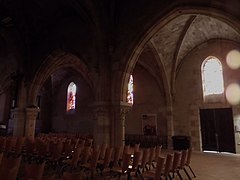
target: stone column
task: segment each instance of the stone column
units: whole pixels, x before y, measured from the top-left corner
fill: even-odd
[[[28,107],[24,110],[26,111],[26,115],[25,119],[26,117],[25,130],[25,136],[32,137],[36,136],[35,135],[35,130],[36,118],[38,114],[40,111],[41,110],[37,107]]]
[[[167,133],[168,135],[167,140],[167,144],[168,148],[172,149],[171,148],[173,147],[172,140],[172,136],[174,135],[174,131],[173,118],[173,111],[171,106],[168,106],[167,109],[167,121],[168,133]]]
[[[11,110],[13,121],[13,136],[24,136],[25,120],[25,110],[22,108],[16,108]]]
[[[106,143],[110,145],[110,135],[111,137],[110,126],[111,126],[109,112],[109,103],[105,102],[97,102],[92,105],[93,109],[94,131],[93,129],[93,132],[94,144],[98,144],[99,145],[103,143]]]
[[[113,145],[116,146],[120,146],[125,144],[125,125],[126,115],[131,108],[132,106],[131,104],[123,102],[122,102],[118,105],[114,105],[113,122],[113,140],[114,140]]]

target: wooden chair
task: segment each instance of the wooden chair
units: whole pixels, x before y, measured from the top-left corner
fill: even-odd
[[[119,164],[121,165],[123,159],[123,155],[126,154],[131,154],[130,149],[130,145],[124,145],[122,153],[120,156]]]
[[[134,153],[139,151],[140,145],[140,143],[136,143],[138,144],[134,144]]]
[[[12,151],[16,145],[17,139],[18,138],[14,137],[10,136],[11,137],[7,137],[6,141],[5,150],[4,148],[5,152],[7,152],[7,153]]]
[[[181,157],[180,164],[177,169],[177,173],[180,178],[181,180],[182,178],[182,177],[180,173],[180,170],[184,170],[185,172],[185,166],[187,158],[188,150],[187,148],[187,150],[183,150],[182,153]]]
[[[115,147],[114,149],[114,153],[112,161],[110,163],[110,168],[112,168],[114,166],[119,165],[120,159],[121,159],[121,155],[123,152],[123,146],[118,146],[120,147]]]
[[[2,137],[1,135],[0,140],[0,152],[3,152],[5,148],[6,144],[6,137]]]
[[[151,147],[150,149],[150,153],[148,161],[147,165],[148,164],[149,171],[153,166],[153,162],[155,158],[156,148],[157,147]]]
[[[29,163],[25,164],[24,169],[24,178],[22,179],[30,180],[28,179],[40,180],[42,179],[44,171],[45,163],[46,162],[43,162],[39,164],[37,163],[38,164],[34,163]]]
[[[155,180],[157,180],[161,179],[162,174],[165,161],[165,157],[159,156],[157,160],[156,168],[155,169],[151,171],[147,171],[143,173],[142,174],[141,176],[143,179],[148,178]]]
[[[190,165],[192,152],[192,148],[190,147],[188,150],[187,158],[185,166],[186,167],[188,167],[190,170],[194,178],[196,177],[196,176]],[[186,168],[184,168],[184,170],[189,179],[191,179],[191,178],[186,169]]]
[[[110,165],[111,157],[113,152],[113,148],[112,147],[108,147],[106,150],[105,156],[103,160],[100,159],[99,161],[98,159],[97,168],[100,169],[101,175],[103,175],[103,171],[104,169],[109,167]]]
[[[36,141],[35,146],[35,150],[36,154],[35,158],[40,159],[44,159],[48,156],[49,148],[49,143],[46,141],[39,139],[37,140]]]
[[[61,180],[84,180],[83,175],[80,173],[68,172],[64,172],[62,176],[63,177],[59,179]],[[58,178],[54,177],[52,177],[54,178],[50,180],[55,180]]]
[[[71,155],[72,151],[75,147],[78,147],[74,145],[76,144],[71,144],[71,140],[65,140],[67,141],[63,142],[63,147],[62,154],[64,154],[66,156]]]
[[[177,171],[178,173],[178,166],[179,168],[182,152],[180,151],[175,151],[174,154],[173,161],[170,171],[172,173],[172,177],[174,180],[174,176],[176,172],[178,175]],[[180,178],[181,180],[181,175]]]
[[[82,151],[81,154],[79,162],[80,164],[84,164],[87,163],[88,159],[89,161],[90,151],[91,147],[89,146],[85,146]]]
[[[13,157],[9,157],[4,155],[2,159],[2,161],[0,165],[0,179],[5,180],[16,180],[20,165],[20,164],[22,157],[23,156]]]
[[[85,139],[80,139],[77,145],[77,147],[81,147],[83,150],[83,148],[85,144]]]
[[[90,162],[85,163],[80,165],[80,166],[86,174],[86,172],[89,172],[91,173],[91,179],[93,178],[94,174],[94,173],[96,170],[97,164],[100,154],[100,150],[96,150],[94,151],[93,152],[91,156],[90,161]]]
[[[25,158],[28,158],[29,159],[34,155],[35,151],[35,139],[31,138],[27,138],[25,139],[24,154]]]
[[[163,172],[161,173],[161,177],[162,176],[166,179],[170,178],[169,179],[171,180],[172,179],[170,175],[170,171],[172,166],[173,158],[173,154],[168,153],[166,159],[166,161]]]
[[[3,152],[0,152],[0,164],[1,164],[3,156]]]
[[[107,143],[103,143],[100,147],[100,154],[99,159],[104,159],[107,147],[108,147]]]
[[[79,146],[78,148],[74,148],[73,152],[70,158],[71,159],[67,159],[63,161],[63,165],[64,164],[61,171],[63,172],[65,168],[69,167],[71,171],[72,170],[75,169],[79,166],[78,165],[80,159],[81,149]]]
[[[133,173],[134,173],[136,177],[138,176],[139,172],[139,167],[142,155],[142,152],[140,151],[136,151],[135,153],[134,151],[133,161],[131,165],[129,167],[130,177],[132,172]]]
[[[156,146],[154,159],[153,160],[152,165],[155,169],[157,161],[157,160],[160,155],[161,157],[162,145],[158,145],[159,146]]]
[[[64,161],[64,157],[62,155],[63,145],[61,141],[56,142],[52,141],[51,143],[50,141],[49,148],[49,156],[47,160],[47,164],[49,164],[52,169],[56,169],[60,164],[60,162],[61,164],[63,159]]]
[[[121,176],[127,175],[127,178],[130,179],[130,174],[128,168],[130,164],[131,158],[131,154],[125,153],[123,155],[122,165],[120,166],[115,166],[110,170],[110,174],[112,174],[112,176],[118,176],[118,178],[119,180]]]
[[[146,171],[147,169],[148,171],[147,164],[147,163],[149,159],[150,153],[150,149],[149,148],[145,148],[143,151],[142,159],[140,164],[139,167],[139,171],[138,169],[139,173],[142,173]]]
[[[22,152],[25,141],[25,137],[17,137],[16,143],[14,148],[13,149],[13,150],[15,154],[21,154]]]

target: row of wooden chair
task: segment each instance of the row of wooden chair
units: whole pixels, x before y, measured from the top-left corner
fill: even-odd
[[[183,171],[184,171],[188,178],[189,179],[195,178],[196,176],[192,169],[190,165],[191,156],[192,152],[192,150],[191,148],[186,150],[180,151],[174,151],[174,153],[167,153],[166,157],[162,156],[162,155],[158,157],[156,167],[154,170],[147,171],[141,174],[142,179],[146,178],[159,179],[163,178],[168,179],[174,179],[176,173],[180,180],[183,180],[183,178],[180,172]],[[192,174],[192,176],[191,177],[187,170],[187,166],[189,168]]]

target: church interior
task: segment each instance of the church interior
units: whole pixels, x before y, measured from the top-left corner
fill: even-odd
[[[139,156],[139,161],[144,159],[144,151],[153,149],[156,155],[158,148],[165,151],[174,150],[173,158],[178,158],[177,150],[180,150],[179,161],[183,162],[184,154],[187,161],[188,152],[210,152],[240,154],[240,10],[240,2],[236,0],[133,0],[50,0],[0,0],[0,148],[1,154],[0,177],[7,177],[3,166],[7,166],[6,156],[20,157],[15,178],[23,173],[22,161],[27,162],[30,157],[55,170],[60,167],[59,162],[51,155],[59,153],[49,149],[57,149],[60,140],[62,149],[67,144],[74,148],[81,146],[81,153],[85,152],[84,147],[93,147],[90,154],[92,163],[96,154],[102,161],[107,154],[113,158],[118,147],[129,147],[134,157],[138,157],[137,152],[141,152]],[[77,155],[82,159],[72,166],[89,170],[89,176],[94,176],[93,170],[84,164],[84,156]],[[183,166],[177,165],[176,169],[169,172],[181,179],[179,172],[189,165],[186,161]],[[157,168],[161,159],[157,155],[146,169]],[[40,156],[38,146],[46,146],[47,162]],[[142,166],[141,172],[137,167],[137,171],[144,180],[148,174]],[[64,160],[65,165],[70,161],[68,153]],[[167,167],[168,154],[162,159]],[[123,152],[121,167],[127,158]],[[159,177],[169,177],[169,174],[160,173]],[[67,145],[65,151],[61,150],[61,158],[67,151]],[[131,176],[131,171],[127,170],[127,178]],[[195,174],[186,173],[188,179]],[[104,166],[99,166],[102,173]],[[78,152],[72,149],[68,152]],[[27,151],[32,148],[35,152]],[[21,144],[21,150],[17,145]]]

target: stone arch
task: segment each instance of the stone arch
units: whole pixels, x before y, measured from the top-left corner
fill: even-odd
[[[199,14],[208,15],[216,18],[228,24],[233,27],[237,27],[238,32],[240,28],[237,20],[232,16],[226,12],[212,7],[190,6],[186,7],[181,5],[170,10],[163,16],[158,19],[143,35],[142,37],[136,40],[130,44],[130,47],[122,58],[121,63],[117,64],[119,69],[115,69],[115,77],[113,81],[113,100],[117,101],[121,101],[126,102],[126,90],[129,77],[131,74],[140,55],[145,47],[153,36],[155,34],[170,21],[176,18],[180,15],[189,14],[194,14],[198,13]],[[175,63],[173,66],[174,68],[169,78],[171,78],[170,81],[166,80],[167,76],[165,72],[163,76],[165,82],[168,81],[169,87],[165,86],[165,90],[167,90],[166,95],[166,103],[167,101],[166,107],[168,118],[167,116],[168,122],[168,142],[171,142],[171,137],[174,133],[173,122],[173,114],[172,99],[174,95],[176,72],[177,67]],[[159,67],[161,71],[164,71],[163,65],[162,68],[160,62]]]
[[[79,58],[72,54],[61,50],[54,50],[44,61],[39,68],[35,74],[35,75],[30,85],[29,92],[28,101],[28,105],[35,105],[37,97],[37,94],[44,83],[52,73],[62,68],[70,67],[74,69],[78,72],[80,73],[90,86],[91,87],[93,87],[93,82],[91,81],[89,69],[88,68]]]
[[[229,14],[223,11],[216,9],[208,7],[209,8],[197,6],[199,7],[193,7],[189,6],[189,7],[184,6],[184,7],[179,6],[174,9],[170,11],[164,16],[158,19],[152,27],[147,31],[144,34],[141,39],[137,39],[137,41],[133,42],[133,45],[131,49],[129,47],[128,53],[124,56],[117,72],[116,77],[118,80],[114,80],[114,92],[115,97],[114,98],[115,100],[120,99],[118,100],[123,101],[126,99],[125,96],[126,85],[128,81],[130,75],[133,70],[136,63],[144,47],[149,41],[154,34],[165,25],[172,20],[180,15],[187,14],[195,14],[210,15],[228,24],[233,27],[237,27],[238,31],[240,30],[239,24],[236,19]],[[174,70],[173,69],[171,76],[172,79],[175,79],[176,74]],[[170,87],[169,92],[173,92],[174,86]],[[171,93],[170,95],[169,93],[167,98],[171,99]],[[176,64],[174,67],[177,68]]]

